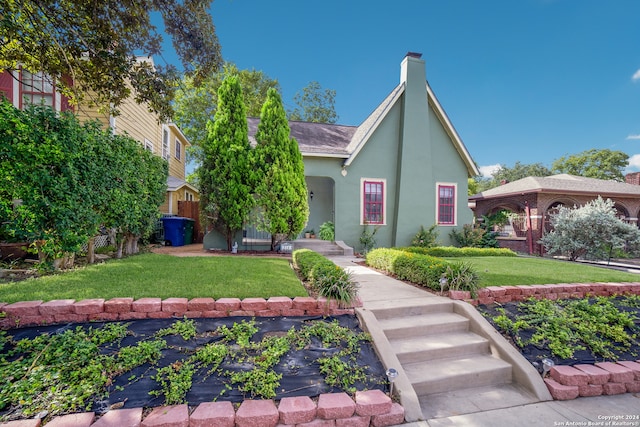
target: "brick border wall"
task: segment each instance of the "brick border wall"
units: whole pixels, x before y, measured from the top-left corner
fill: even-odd
[[[555,400],[568,400],[582,397],[640,392],[640,360],[634,361],[603,362],[593,364],[581,364],[573,366],[554,366],[550,371],[550,377],[545,378],[544,382]],[[532,298],[553,300],[594,296],[640,295],[640,283],[599,283],[586,284],[580,283],[519,286],[498,286],[488,287],[478,290],[478,298],[472,299],[469,291],[449,291],[449,298],[466,301],[475,306],[482,304],[517,302]]]
[[[562,284],[507,286],[492,286],[479,289],[477,298],[473,299],[469,291],[449,291],[449,298],[457,300],[463,300],[475,306],[481,304],[485,305],[497,303],[519,302],[531,298],[557,300],[557,299],[580,298],[590,296],[640,295],[640,282],[618,283],[608,283],[598,282],[596,283],[584,283]]]
[[[133,298],[89,299],[78,301],[72,299],[54,300],[45,302],[41,300],[16,302],[11,304],[0,303],[0,323],[0,329],[64,323],[95,321],[122,321],[146,319],[179,318],[216,318],[234,316],[270,317],[281,316],[308,316],[354,314],[354,308],[363,306],[359,298],[350,306],[341,308],[335,300],[329,301],[325,298],[299,297],[270,297],[269,299],[259,298],[222,298],[215,300],[211,298],[195,298],[190,300],[186,298],[142,298],[135,300]]]
[[[142,427],[205,427],[209,426],[226,427],[284,426],[313,427],[331,426],[340,427],[386,427],[404,423],[404,409],[379,390],[356,392],[354,400],[345,393],[322,394],[318,397],[317,402],[308,397],[293,397],[283,398],[278,405],[272,400],[245,400],[236,410],[231,402],[208,402],[200,404],[191,412],[186,404],[154,408],[143,420],[143,408],[110,410],[98,420],[93,412],[66,415],[53,418],[47,425],[55,426],[72,425],[76,427],[106,427],[118,425],[136,425]],[[6,427],[41,427],[41,419],[30,420],[12,421],[2,425]]]
[[[551,368],[549,377],[544,379],[546,385],[555,400],[569,400],[581,397],[622,394],[627,393],[640,393],[640,360],[636,361],[602,362],[593,364],[580,364],[572,366],[555,366]]]

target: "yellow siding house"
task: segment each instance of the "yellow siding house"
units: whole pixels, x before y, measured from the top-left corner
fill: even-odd
[[[168,187],[165,202],[159,209],[164,214],[178,214],[178,201],[199,201],[199,191],[185,180],[186,158],[186,149],[190,143],[175,123],[160,123],[156,114],[149,111],[146,105],[136,103],[132,96],[119,107],[120,115],[114,116],[99,112],[97,107],[79,106],[71,108],[66,99],[57,92],[55,87],[46,76],[39,74],[32,74],[22,70],[14,70],[15,79],[6,71],[0,74],[0,94],[4,94],[17,108],[22,108],[25,104],[33,102],[43,102],[59,111],[74,109],[80,120],[98,119],[105,127],[110,127],[115,134],[127,135],[133,138],[150,151],[160,156],[168,162],[169,175],[167,183]],[[152,61],[143,57],[143,61]]]

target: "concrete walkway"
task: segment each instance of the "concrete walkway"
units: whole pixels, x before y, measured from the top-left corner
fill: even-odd
[[[440,418],[435,418],[404,424],[403,427],[430,427],[461,426],[484,427],[522,425],[530,426],[609,425],[640,426],[640,394],[627,393],[623,395],[591,397],[583,397],[568,401],[550,401],[519,405],[493,410],[482,410],[480,404],[477,412]],[[360,285],[359,294],[363,302],[365,311],[369,307],[378,308],[382,305],[402,304],[408,299],[437,299],[442,298],[357,264],[358,258],[341,256],[334,256],[331,260],[352,273],[355,279]],[[394,356],[381,355],[382,363],[387,367],[398,366],[397,361],[384,360]],[[407,387],[406,383],[398,387]],[[415,411],[415,407],[409,410]],[[376,337],[372,334],[374,341]]]

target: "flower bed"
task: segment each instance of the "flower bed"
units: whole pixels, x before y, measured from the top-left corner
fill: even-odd
[[[542,373],[544,359],[550,359],[554,365],[545,381],[547,387],[554,398],[560,400],[573,399],[580,396],[608,395],[640,391],[640,323],[640,301],[635,284],[594,284],[592,289],[589,285],[548,285],[545,293],[543,286],[527,287],[515,287],[488,289],[492,296],[484,295],[491,304],[479,304],[478,309],[520,352],[531,363]],[[507,294],[506,292],[525,289],[531,287],[532,294]]]
[[[42,302],[22,302],[5,305],[0,309],[7,317],[2,321],[4,327],[19,324],[21,328],[10,332],[27,333],[26,324],[42,325],[46,320],[54,324],[93,321],[84,327],[91,328],[101,326],[99,320],[115,320],[122,321],[144,319],[143,322],[162,322],[166,325],[172,322],[175,326],[180,321],[175,318],[182,318],[185,324],[197,317],[199,321],[214,322],[218,319],[224,321],[226,316],[259,316],[267,314],[275,315],[280,319],[291,319],[295,316],[304,315],[319,319],[330,313],[334,315],[351,314],[351,316],[340,316],[354,319],[353,306],[349,308],[338,308],[335,302],[324,299],[275,297],[268,300],[252,298],[242,300],[225,298],[217,300],[202,298],[186,301],[182,299],[169,298],[163,301],[156,299],[147,299],[133,300],[129,298],[116,298],[108,301],[96,300],[87,300],[75,302],[71,300]],[[109,405],[117,407],[119,402],[127,402],[127,406],[144,407],[157,407],[163,404],[159,396],[154,400],[148,396],[148,391],[144,391],[147,401],[152,400],[150,404],[137,404],[134,398],[128,398],[124,385],[130,383],[141,383],[137,378],[145,377],[145,372],[135,370],[120,376],[119,380],[114,379],[111,384],[112,392],[109,398],[97,407],[97,412],[102,413]],[[376,425],[393,425],[402,421],[403,411],[399,405],[394,404],[390,406],[385,403],[385,411],[376,410],[375,414],[366,414],[364,409],[355,410],[349,415],[340,415],[354,425],[368,425],[370,421]],[[310,396],[321,396],[313,401],[314,419],[331,420],[331,413],[322,413],[322,401],[334,395],[336,391],[340,394],[340,388],[323,389],[309,386],[306,382],[318,380],[313,378],[303,368],[299,376],[300,384],[292,388],[300,389],[302,394],[308,391]],[[335,350],[325,349],[316,345],[316,349],[304,350],[323,354],[328,361],[327,370],[332,371],[338,382],[350,374],[342,370],[339,359],[331,360],[331,354]],[[204,402],[213,399],[209,396],[200,401],[189,404],[198,405],[198,414],[209,414],[214,409],[206,405],[199,409]],[[263,363],[260,351],[267,355],[267,351],[256,349],[258,353],[244,352],[252,363]],[[173,342],[167,337],[170,346],[192,353],[179,337],[172,338]],[[176,354],[169,365],[174,373],[186,367]],[[71,324],[62,327],[40,326],[34,329],[59,332],[73,329]],[[380,364],[377,374],[376,387],[386,388],[386,380]],[[276,398],[281,406],[287,394],[298,397],[295,392],[283,390]],[[283,363],[296,369],[302,369],[293,359],[288,359]],[[240,426],[243,410],[233,414],[235,422]],[[253,400],[261,401],[260,396],[256,396],[246,387],[244,394],[249,397],[254,396]],[[275,413],[280,417],[279,422],[285,424],[282,411],[279,406]],[[243,401],[242,393],[229,392],[235,395],[235,401]],[[277,341],[276,337],[282,337],[283,333],[273,331],[274,335],[270,341]],[[172,326],[173,335],[182,331],[181,327]],[[372,361],[358,362],[363,366],[376,365]],[[360,406],[365,405],[367,393],[361,396]],[[372,348],[357,353],[373,355]],[[174,408],[187,405],[169,404],[165,401],[165,405]],[[358,406],[358,395],[355,395],[355,402],[350,398],[352,405]],[[167,406],[160,406],[160,412],[167,414]],[[163,388],[165,398],[168,390],[171,394],[171,387]],[[226,388],[225,381],[218,381],[222,389]],[[185,412],[179,409],[171,409],[170,413]],[[132,414],[131,410],[119,409],[126,414]],[[220,405],[215,405],[215,412],[222,410]],[[167,370],[165,379],[173,374]],[[276,405],[273,401],[267,399],[263,401]],[[212,329],[212,327],[204,327],[203,331]],[[267,319],[270,326],[275,322]],[[241,318],[235,318],[226,322],[235,321]],[[218,412],[214,417],[223,416]],[[272,418],[274,412],[270,409]],[[152,411],[145,420],[152,415]],[[113,324],[111,321],[104,324]],[[245,363],[240,361],[232,363]],[[352,326],[348,330],[356,328]],[[196,414],[195,410],[191,415]]]

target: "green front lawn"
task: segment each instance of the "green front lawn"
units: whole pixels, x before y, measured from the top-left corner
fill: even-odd
[[[463,259],[473,264],[476,268],[481,279],[480,287],[493,286],[522,285],[567,283],[620,282],[635,282],[640,281],[640,275],[610,269],[571,262],[540,258],[518,257],[468,257],[464,258],[445,258],[450,261],[459,261]]]
[[[243,298],[252,297],[268,298],[272,296],[307,296],[307,293],[286,259],[274,258],[221,256],[209,257],[178,257],[149,253],[89,266],[70,272],[12,283],[0,284],[0,301],[10,303],[17,301],[67,299],[80,300],[90,298],[132,297],[136,299],[144,297],[181,297],[185,298],[208,297],[214,298],[231,297]]]

